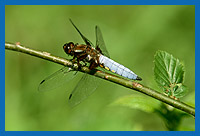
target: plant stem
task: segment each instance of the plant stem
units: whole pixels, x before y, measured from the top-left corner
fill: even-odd
[[[77,64],[73,65],[73,64],[71,61],[67,60],[64,58],[53,55],[47,52],[45,52],[28,48],[21,45],[19,43],[15,44],[6,42],[5,45],[5,49],[21,52],[37,57],[56,63],[62,65],[69,67],[71,67],[76,70],[93,75],[100,78],[110,81],[123,86],[137,91],[145,94],[163,102],[172,106],[178,109],[188,113],[194,116],[195,116],[195,108],[188,105],[184,103],[173,99],[161,93],[143,85],[140,83],[133,81],[128,80],[121,77],[116,76],[105,72],[102,72],[98,70],[95,71],[97,72],[91,72],[91,70],[87,67],[82,67],[79,70]]]

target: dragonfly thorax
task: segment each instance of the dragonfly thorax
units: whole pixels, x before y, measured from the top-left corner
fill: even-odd
[[[91,47],[91,45],[77,44],[72,43],[74,42],[71,42],[64,44],[63,48],[66,54],[73,56],[73,62],[77,61],[78,65],[80,61],[82,61],[90,63],[90,69],[92,69],[96,68],[99,64],[99,56],[101,55],[100,51],[95,49],[96,48]]]

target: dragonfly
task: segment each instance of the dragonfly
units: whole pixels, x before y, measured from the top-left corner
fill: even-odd
[[[81,62],[85,64],[85,65],[89,64],[89,70],[93,70],[100,67],[101,68],[108,70],[116,74],[129,79],[134,80],[142,80],[142,78],[141,78],[132,71],[126,67],[118,63],[111,59],[109,54],[106,48],[100,28],[97,26],[95,27],[96,39],[96,45],[94,46],[91,41],[86,38],[80,31],[72,21],[70,18],[70,21],[73,26],[80,35],[83,40],[86,44],[81,44],[70,42],[64,44],[63,48],[65,53],[73,57],[72,61],[73,63],[77,63],[79,67],[81,66]],[[99,79],[94,76],[84,73],[82,77],[77,84],[74,89],[69,96],[68,102],[71,107],[73,107],[79,104],[94,92],[98,86],[100,82]],[[45,91],[54,89],[61,85],[66,83],[72,80],[76,75],[77,71],[65,66],[58,71],[46,78],[40,83],[38,87],[39,91]]]

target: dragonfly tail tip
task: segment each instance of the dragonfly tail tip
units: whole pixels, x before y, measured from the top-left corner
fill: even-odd
[[[142,77],[141,79],[138,75],[136,79],[137,80],[141,81],[142,79]]]

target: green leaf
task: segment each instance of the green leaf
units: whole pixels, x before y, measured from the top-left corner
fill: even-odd
[[[182,84],[177,84],[177,88],[178,87],[174,93],[174,96],[176,96],[176,98],[180,98],[184,96],[187,92],[187,87]]]
[[[111,106],[123,106],[135,109],[138,109],[149,113],[154,112],[154,110],[159,108],[160,102],[150,97],[144,97],[140,95],[127,95],[129,96],[125,96],[120,98],[111,104]]]
[[[181,123],[181,122],[183,119],[184,118],[190,116],[187,113],[183,112],[182,113],[179,109],[178,111],[177,109],[166,104],[162,103],[160,106],[160,108],[154,112],[156,113],[162,118],[168,130],[173,131],[177,131]]]
[[[162,51],[157,51],[155,55],[154,65],[154,76],[157,83],[161,88],[164,92],[170,96],[173,96],[179,98],[185,95],[187,91],[185,86],[183,86],[184,76],[184,68],[182,63],[176,58],[175,58],[170,54],[166,52]]]

